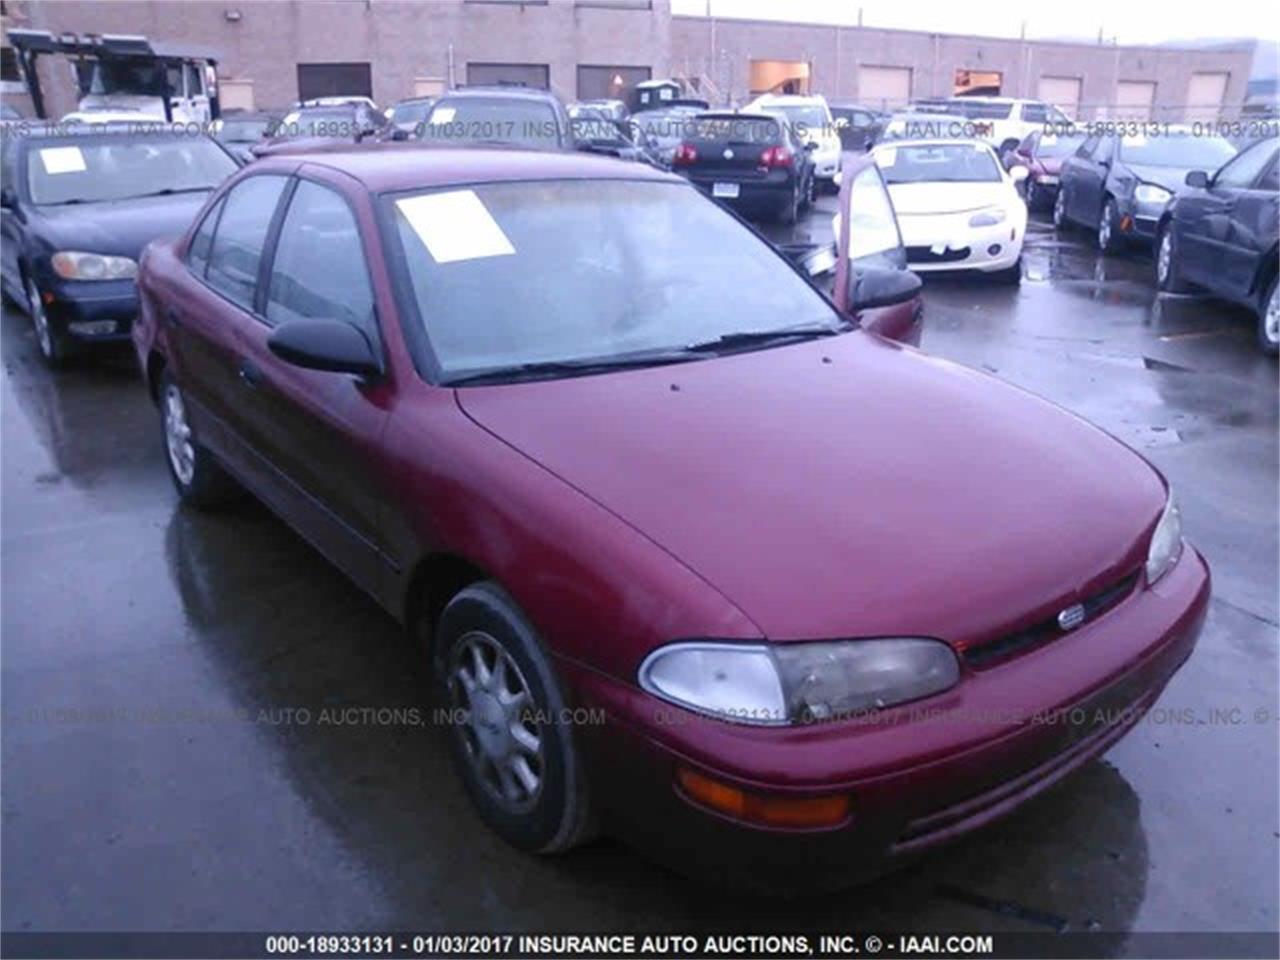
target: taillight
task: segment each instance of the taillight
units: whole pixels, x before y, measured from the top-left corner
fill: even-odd
[[[694,146],[687,142],[683,142],[677,147],[672,160],[673,165],[691,165],[697,161],[697,152]]]
[[[793,154],[788,148],[781,146],[773,146],[766,149],[761,156],[761,166],[767,168],[784,168],[793,166]]]

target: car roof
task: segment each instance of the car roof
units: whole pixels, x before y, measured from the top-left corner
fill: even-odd
[[[438,99],[442,100],[459,98],[503,96],[518,99],[559,102],[559,98],[550,90],[517,85],[490,84],[455,88],[444,92]]]
[[[916,138],[888,141],[873,147],[872,152],[882,149],[899,149],[905,147],[928,146],[959,146],[984,149],[993,154],[995,150],[990,144],[982,140],[961,138],[940,138]]]
[[[255,170],[293,171],[305,164],[345,173],[375,193],[493,182],[574,179],[617,179],[688,183],[684,178],[642,165],[574,151],[532,151],[515,148],[426,145],[409,142],[387,142],[372,144],[335,144],[326,148],[264,156],[253,164]]]
[[[803,105],[819,101],[826,103],[825,97],[816,94],[810,95],[788,94],[764,94],[756,98],[754,102],[759,103],[779,106],[794,105]]]

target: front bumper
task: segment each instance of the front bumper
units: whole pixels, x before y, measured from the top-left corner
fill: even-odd
[[[78,341],[91,342],[108,342],[128,340],[138,309],[137,284],[132,280],[82,282],[59,280],[40,284],[45,300],[46,315],[57,331]]]
[[[1177,565],[1153,588],[1140,589],[1095,621],[1032,652],[978,672],[967,668],[960,683],[947,693],[862,719],[802,727],[751,727],[704,719],[660,702],[635,687],[571,663],[564,670],[583,706],[604,708],[607,723],[586,728],[584,739],[593,788],[610,826],[644,850],[675,867],[739,886],[770,876],[786,882],[830,886],[870,878],[922,852],[997,819],[1104,752],[1137,723],[1193,649],[1207,610],[1211,579],[1202,557],[1188,545]],[[851,819],[839,827],[805,831],[751,826],[696,806],[673,786],[678,764],[747,790],[801,798],[846,793],[851,799]]]
[[[900,218],[909,267],[912,271],[925,272],[963,270],[996,271],[1012,267],[1021,255],[1025,231],[1025,219],[1011,217],[996,225],[975,228],[967,225],[968,214],[962,220],[949,225],[931,220],[930,224],[914,225],[909,217]]]
[[[812,154],[814,165],[814,174],[817,179],[832,180],[841,167],[842,155],[842,150],[839,144],[819,146]]]

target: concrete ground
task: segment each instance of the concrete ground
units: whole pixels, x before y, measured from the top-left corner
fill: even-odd
[[[449,767],[443,733],[394,725],[319,726],[323,706],[404,707],[419,702],[419,674],[397,628],[341,575],[254,502],[211,517],[180,509],[165,472],[158,421],[123,351],[51,376],[42,366],[27,319],[8,307],[2,317],[3,565],[3,925],[5,930],[416,930],[807,929],[1243,931],[1277,930],[1277,364],[1256,351],[1249,315],[1204,299],[1155,297],[1145,256],[1099,258],[1078,234],[1061,237],[1034,223],[1020,289],[966,280],[928,280],[924,349],[1012,381],[1082,414],[1133,445],[1169,476],[1181,499],[1187,535],[1211,561],[1215,595],[1199,649],[1166,692],[1157,712],[1107,755],[1006,820],[898,874],[857,890],[787,901],[737,898],[671,874],[609,839],[555,860],[517,854],[479,825]],[[827,197],[794,234],[824,240],[834,200]]]

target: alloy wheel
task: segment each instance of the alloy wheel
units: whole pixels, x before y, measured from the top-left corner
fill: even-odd
[[[165,434],[167,452],[174,474],[183,486],[189,486],[194,478],[195,464],[195,452],[191,437],[191,431],[185,416],[185,406],[180,392],[175,384],[168,383],[165,388],[163,400],[163,410]]]
[[[1162,287],[1168,284],[1173,256],[1173,241],[1171,228],[1166,228],[1161,237],[1157,258],[1157,277],[1158,285]]]
[[[28,304],[28,313],[33,325],[41,352],[46,359],[55,359],[55,347],[53,333],[36,284],[31,279],[26,282],[26,292]]]
[[[1112,226],[1113,206],[1109,201],[1104,206],[1098,226],[1097,238],[1097,242],[1099,249],[1105,252],[1109,249],[1111,243],[1112,231]]]
[[[1280,344],[1280,292],[1280,287],[1273,283],[1270,299],[1267,304],[1264,322],[1264,334],[1268,342],[1272,344]]]
[[[1053,220],[1055,227],[1060,229],[1064,227],[1066,219],[1065,212],[1065,192],[1061,187],[1054,202],[1053,213]]]
[[[502,808],[514,814],[532,809],[542,792],[545,764],[543,740],[534,716],[537,706],[524,675],[512,657],[491,635],[475,630],[462,636],[453,648],[448,676],[448,685],[451,708],[463,711],[464,720],[455,726],[476,779]]]

